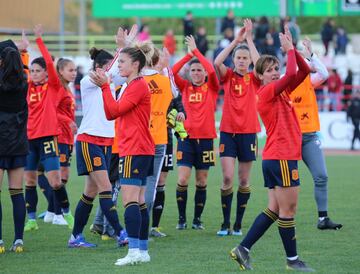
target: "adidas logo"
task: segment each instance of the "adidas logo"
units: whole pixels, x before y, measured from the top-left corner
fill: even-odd
[[[177,201],[183,201],[183,199],[184,198],[181,197],[177,198]]]
[[[136,170],[133,170],[134,175],[135,174],[139,174],[139,170],[138,169],[134,169]]]
[[[116,211],[116,207],[114,206],[109,209],[111,211]]]
[[[160,205],[154,208],[155,209],[162,209],[164,208]]]

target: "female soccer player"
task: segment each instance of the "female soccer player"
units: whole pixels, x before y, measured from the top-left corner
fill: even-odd
[[[82,104],[83,116],[78,132],[76,143],[76,149],[77,167],[78,175],[85,176],[85,186],[84,191],[76,208],[74,228],[68,242],[68,248],[76,248],[85,247],[87,248],[96,247],[96,245],[85,241],[85,239],[82,234],[84,228],[87,223],[96,195],[99,194],[99,202],[102,211],[113,228],[117,238],[118,246],[124,246],[127,242],[125,230],[120,225],[116,208],[112,199],[112,187],[109,178],[108,173],[111,157],[111,147],[113,143],[114,135],[114,121],[108,121],[104,109],[102,98],[102,90],[95,84],[94,84],[88,75],[83,78],[80,83]],[[104,50],[100,50],[93,48],[89,50],[90,56],[93,61],[92,71],[100,70],[104,72],[110,70],[114,65],[118,55],[114,58],[111,54]],[[114,94],[114,89],[113,89],[109,90],[111,98]]]
[[[210,166],[214,166],[215,162],[215,155],[213,145],[213,139],[216,138],[215,119],[216,100],[218,95],[219,85],[215,70],[213,67],[199,51],[196,46],[195,39],[191,36],[187,36],[185,40],[188,47],[188,54],[173,66],[173,71],[176,84],[180,89],[185,110],[187,114],[187,118],[184,123],[187,132],[189,136],[184,139],[178,138],[177,158],[178,170],[178,183],[176,193],[179,215],[179,219],[177,229],[184,229],[187,227],[186,220],[186,210],[188,182],[191,175],[192,165],[196,170],[196,183],[195,202],[194,217],[192,227],[194,229],[204,229],[200,219],[202,213],[206,202],[206,190],[208,171]],[[178,75],[180,70],[189,60],[191,81],[185,80]],[[192,60],[193,55],[197,58]]]
[[[23,252],[23,234],[26,211],[23,193],[23,183],[24,167],[26,164],[26,156],[28,152],[27,125],[28,112],[26,99],[28,84],[19,52],[12,41],[0,42],[0,196],[1,194],[1,188],[4,174],[6,169],[8,176],[9,190],[13,207],[13,213],[15,236],[12,247],[9,250],[16,252]],[[2,219],[1,196],[0,199],[0,254],[5,252],[4,243],[2,239]]]
[[[238,262],[242,270],[251,269],[249,254],[250,249],[255,243],[278,218],[279,231],[287,257],[287,268],[300,271],[313,271],[297,256],[294,215],[296,211],[299,187],[300,186],[297,162],[301,157],[301,132],[289,94],[303,81],[310,71],[306,63],[299,53],[293,47],[291,35],[286,25],[284,34],[280,34],[281,47],[287,54],[288,59],[285,75],[280,79],[278,58],[264,54],[257,62],[255,68],[257,74],[262,82],[262,86],[257,93],[257,102],[258,110],[266,129],[267,135],[266,144],[263,153],[263,160],[262,164],[265,186],[269,188],[268,195],[269,199],[268,206],[255,220],[243,241],[230,252],[231,257]]]
[[[316,132],[320,130],[320,124],[315,89],[328,79],[328,71],[324,64],[322,64],[318,57],[312,53],[311,41],[308,38],[303,41],[304,47],[303,55],[310,63],[312,72],[291,94],[291,98],[294,104],[295,112],[296,112],[302,134],[302,158],[312,175],[314,184],[314,194],[318,210],[318,229],[322,230],[329,229],[339,230],[343,225],[333,222],[328,216],[328,178],[325,160],[321,147],[321,143]]]
[[[126,83],[121,90],[118,102],[112,97],[106,75],[101,71],[92,74],[92,81],[102,88],[106,118],[110,120],[119,119],[119,134],[118,139],[120,159],[120,179],[123,203],[125,210],[124,216],[126,228],[128,234],[129,246],[128,254],[123,258],[118,259],[115,265],[120,266],[150,261],[150,257],[148,253],[148,243],[149,217],[144,198],[147,176],[152,175],[153,170],[154,150],[155,145],[151,136],[149,128],[151,105],[151,94],[147,82],[140,76],[140,72],[146,63],[150,63],[154,50],[152,44],[146,43],[130,47],[126,47],[121,50],[119,58],[119,72],[122,77],[127,77]]]
[[[60,158],[60,166],[61,180],[64,185],[66,185],[68,181],[70,173],[70,164],[74,141],[74,135],[77,131],[77,126],[75,122],[75,98],[69,87],[69,84],[75,81],[76,73],[76,67],[73,61],[69,59],[60,58],[57,63],[56,67],[62,86],[59,92],[59,100],[57,110],[57,115],[61,132],[61,133],[58,137],[59,152]],[[62,215],[55,215],[53,222],[54,224],[63,223]],[[54,201],[54,208],[58,207]],[[73,229],[73,226],[69,224],[69,228]]]
[[[168,143],[167,124],[167,111],[173,98],[177,97],[179,93],[177,88],[173,87],[170,80],[170,76],[161,74],[165,68],[163,64],[167,54],[169,53],[164,48],[162,52],[156,48],[154,48],[154,54],[151,60],[151,64],[147,64],[146,68],[143,69],[142,74],[149,87],[151,94],[150,132],[154,141],[155,145],[154,167],[153,174],[147,178],[146,186],[145,199],[146,205],[149,213],[152,213],[156,193],[158,190],[157,186],[166,151],[166,144]]]
[[[242,235],[241,227],[244,214],[250,195],[250,184],[249,180],[252,162],[256,160],[257,148],[257,140],[256,133],[260,131],[260,126],[257,115],[255,94],[260,86],[260,81],[255,72],[248,72],[251,63],[255,64],[259,58],[259,54],[257,51],[252,39],[252,21],[247,18],[244,22],[244,26],[233,41],[218,55],[214,62],[224,88],[224,96],[223,113],[220,126],[220,147],[219,149],[223,174],[223,181],[221,189],[221,198],[223,217],[223,222],[220,229],[217,233],[218,236],[235,235]],[[239,185],[237,193],[237,206],[236,219],[233,227],[233,231],[230,230],[230,223],[231,207],[233,195],[233,182],[236,158],[238,158],[239,165],[238,170],[238,175]],[[234,65],[234,69],[227,67],[223,63],[231,52]],[[240,44],[246,39],[247,44]]]
[[[38,163],[42,161],[49,183],[54,191],[54,195],[59,203],[65,219],[71,227],[74,221],[69,208],[69,202],[67,193],[60,176],[60,166],[58,154],[58,148],[57,137],[59,134],[59,129],[56,108],[57,110],[58,94],[61,87],[61,83],[59,79],[51,57],[41,37],[43,30],[41,25],[36,25],[34,29],[37,44],[43,57],[36,58],[31,62],[30,77],[27,99],[29,112],[28,129],[27,133],[29,140],[30,152],[27,157],[25,172],[26,189],[25,196],[28,214],[28,221],[25,226],[25,231],[33,230],[37,230],[36,216],[37,194],[36,188]]]
[[[164,237],[167,235],[162,232],[159,226],[161,217],[164,209],[165,203],[165,189],[167,176],[169,171],[173,170],[173,137],[172,128],[168,127],[167,131],[168,139],[165,155],[163,163],[157,185],[156,192],[152,214],[152,225],[150,231],[150,236],[157,237]],[[186,117],[184,108],[181,96],[177,96],[179,97],[174,98],[171,103],[167,112],[169,114],[170,111],[174,109],[176,110],[176,116],[173,118],[177,121],[174,123],[183,123]]]

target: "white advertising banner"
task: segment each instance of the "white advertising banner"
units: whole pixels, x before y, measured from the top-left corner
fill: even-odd
[[[346,117],[346,112],[320,112],[320,124],[321,126],[320,137],[322,144],[322,148],[341,149],[350,149],[353,132],[353,126],[351,122],[347,122]]]

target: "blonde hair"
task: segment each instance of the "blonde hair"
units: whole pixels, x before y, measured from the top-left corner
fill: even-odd
[[[121,53],[127,53],[132,61],[132,62],[139,61],[139,65],[138,72],[140,72],[142,68],[146,65],[152,66],[152,58],[154,54],[155,48],[154,50],[154,45],[150,42],[138,42],[133,45],[133,46],[122,49]]]

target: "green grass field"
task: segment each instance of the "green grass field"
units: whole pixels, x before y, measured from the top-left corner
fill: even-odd
[[[114,241],[104,242],[98,237],[89,233],[89,223],[84,232],[87,239],[98,244],[98,248],[90,250],[83,249],[69,250],[66,245],[71,231],[66,227],[44,224],[42,220],[38,221],[40,230],[25,233],[25,252],[21,254],[7,253],[0,255],[0,273],[199,273],[239,273],[239,267],[229,258],[228,253],[231,248],[239,243],[240,237],[231,236],[222,238],[215,236],[221,222],[221,209],[219,192],[222,175],[219,162],[217,166],[210,171],[207,203],[202,219],[206,228],[203,232],[189,229],[182,231],[176,231],[177,211],[175,198],[176,170],[170,174],[166,191],[166,205],[161,224],[168,237],[151,241],[150,245],[151,263],[136,266],[118,267],[113,265],[116,259],[126,254],[127,248],[117,249]],[[313,192],[313,184],[308,171],[301,162],[300,173],[302,184],[298,212],[296,219],[297,227],[298,250],[301,258],[320,273],[360,273],[360,214],[359,196],[360,192],[360,156],[330,156],[326,158],[329,175],[329,206],[330,216],[336,221],[342,222],[344,226],[340,231],[320,231],[316,229],[317,215]],[[285,273],[285,256],[277,229],[275,224],[252,249],[254,273]],[[267,204],[266,190],[263,186],[261,167],[261,161],[256,161],[251,175],[252,187],[252,195],[244,218],[243,229],[245,234],[256,216]],[[7,182],[5,177],[2,190],[3,226],[3,238],[8,249],[13,236],[12,209],[7,189]],[[83,178],[76,176],[74,161],[72,175],[68,188],[73,213],[84,185]],[[191,222],[193,215],[193,204],[194,184],[193,178],[189,188],[188,219]],[[40,192],[38,212],[45,210],[45,200]],[[98,202],[96,202],[90,220],[92,220]],[[119,208],[119,212],[122,220],[123,209]]]

